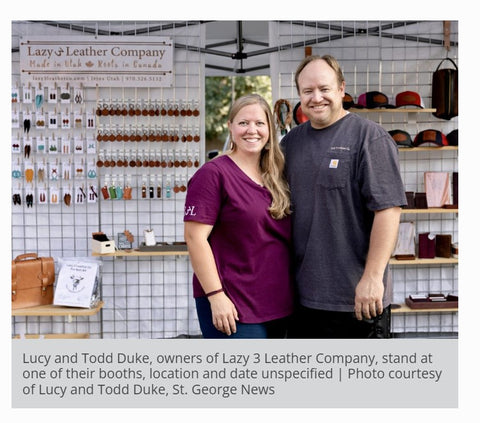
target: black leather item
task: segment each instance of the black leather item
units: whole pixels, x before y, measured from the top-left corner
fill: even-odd
[[[418,254],[419,258],[432,259],[435,257],[435,237],[428,232],[424,233],[419,233],[419,241]]]
[[[457,206],[458,209],[458,172],[453,172],[452,175],[453,194],[453,204]]]
[[[435,240],[435,253],[436,257],[450,258],[451,257],[451,253],[452,237],[450,234],[437,234]]]
[[[406,204],[405,208],[410,209],[414,209],[415,207],[415,193],[413,192],[406,192],[407,206]]]
[[[444,58],[439,64],[436,70],[433,74],[432,81],[432,107],[437,110],[431,114],[440,119],[449,120],[458,115],[458,70],[457,66],[453,60],[449,58]],[[440,67],[445,60],[449,61],[453,64],[454,69],[450,68],[440,69]]]
[[[427,209],[428,207],[427,199],[426,197],[426,193],[415,193],[415,201],[414,199],[415,204],[415,208],[420,209]]]
[[[391,323],[391,307],[389,306],[384,309],[382,314],[372,319],[364,320],[369,323],[371,322],[371,330],[367,337],[367,338],[372,339],[382,339],[391,338],[391,329],[390,331]]]

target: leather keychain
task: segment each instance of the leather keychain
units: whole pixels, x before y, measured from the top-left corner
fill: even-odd
[[[132,198],[132,188],[128,185],[124,187],[123,198],[126,200],[131,200]]]
[[[108,189],[107,185],[104,185],[101,189],[101,190],[103,197],[105,200],[110,198],[109,195]]]

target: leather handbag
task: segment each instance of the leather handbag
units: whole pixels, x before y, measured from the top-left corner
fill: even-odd
[[[40,257],[35,253],[27,253],[16,257],[12,262],[12,309],[18,309],[53,304],[54,285],[55,277],[55,266],[53,257]]]
[[[441,119],[448,120],[458,115],[458,70],[457,66],[453,60],[449,58],[444,58],[439,64],[436,70],[433,74],[432,81],[432,107],[437,110],[433,113],[434,116]],[[440,69],[440,67],[445,60],[449,61],[454,65],[454,69],[448,68]]]

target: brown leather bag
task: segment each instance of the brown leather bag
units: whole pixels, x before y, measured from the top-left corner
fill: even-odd
[[[449,120],[458,115],[458,69],[453,59],[447,58],[441,61],[433,74],[432,81],[432,107],[437,110],[432,114],[439,119]],[[440,69],[440,67],[445,60],[449,61],[453,64],[454,68],[448,68]]]
[[[54,291],[55,269],[54,259],[51,257],[40,257],[35,253],[27,253],[16,257],[12,262],[12,309],[26,308],[35,306],[52,304]]]

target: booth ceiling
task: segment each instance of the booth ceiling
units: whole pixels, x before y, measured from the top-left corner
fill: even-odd
[[[384,21],[380,23],[371,21],[349,21],[336,23],[321,21],[281,21],[282,24],[313,29],[317,29],[319,35],[312,37],[308,35],[301,41],[275,45],[269,45],[269,21],[173,21],[169,22],[157,21],[29,21],[29,23],[66,30],[70,34],[74,32],[93,35],[107,35],[126,36],[159,34],[166,30],[179,29],[190,26],[201,25],[205,26],[205,45],[200,47],[181,43],[175,43],[175,48],[205,53],[205,64],[207,76],[225,74],[257,74],[268,73],[270,53],[320,44],[350,37],[366,35],[439,45],[443,45],[444,40],[441,36],[437,38],[412,34],[396,33],[395,29],[422,23],[419,21]],[[12,46],[12,52],[18,51],[18,46]],[[455,41],[451,45],[458,45]]]

